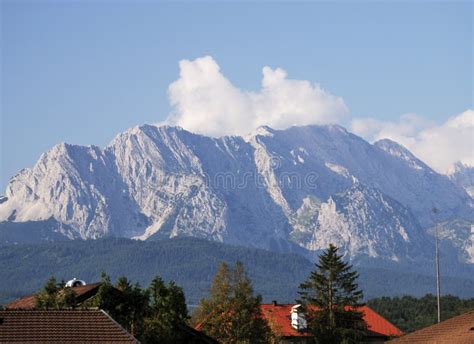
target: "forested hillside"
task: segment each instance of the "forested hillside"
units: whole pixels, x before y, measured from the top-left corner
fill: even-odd
[[[166,280],[174,280],[185,290],[188,303],[195,304],[206,292],[220,262],[224,261],[232,263],[239,259],[246,267],[258,293],[264,295],[267,300],[277,299],[290,301],[294,299],[298,283],[305,278],[311,267],[311,263],[300,255],[286,254],[278,254],[262,250],[231,246],[194,238],[181,238],[172,240],[144,242],[126,239],[112,239],[60,242],[36,245],[17,245],[0,247],[0,280],[1,304],[10,299],[34,291],[41,287],[52,274],[59,280],[63,279],[80,278],[90,283],[100,280],[101,271],[105,271],[114,279],[123,275],[128,277],[132,281],[137,281],[142,285],[148,285],[153,277],[160,275]]]
[[[410,332],[436,323],[437,319],[436,296],[429,294],[421,298],[417,298],[410,296],[396,297],[392,298],[388,297],[377,298],[368,301],[367,304],[405,332]],[[474,309],[474,298],[466,299],[462,299],[451,295],[441,296],[441,321]]]
[[[38,290],[52,274],[59,280],[76,277],[91,282],[99,281],[102,270],[106,272],[114,279],[124,274],[133,282],[137,281],[142,285],[148,285],[153,276],[160,275],[166,280],[174,280],[184,289],[188,304],[196,304],[198,300],[206,294],[219,263],[224,261],[232,264],[238,260],[242,261],[254,285],[256,292],[261,294],[266,303],[276,299],[280,302],[293,302],[297,295],[298,285],[305,280],[312,268],[312,262],[296,254],[280,254],[259,249],[254,249],[228,245],[194,238],[179,238],[160,241],[141,241],[111,238],[107,239],[83,241],[79,240],[31,245],[0,246],[0,305],[12,299]],[[360,274],[360,285],[364,292],[366,299],[381,296],[409,295],[421,296],[434,290],[434,279],[430,276],[403,273],[380,269],[363,269],[356,267]],[[444,281],[443,291],[464,297],[474,297],[474,280],[450,278]]]

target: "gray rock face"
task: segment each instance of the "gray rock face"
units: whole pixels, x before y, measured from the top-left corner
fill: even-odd
[[[182,236],[194,236],[223,242],[283,251],[296,250],[315,252],[333,243],[341,247],[347,256],[352,258],[363,256],[395,261],[432,256],[432,237],[429,230],[437,222],[448,223],[459,220],[469,224],[473,222],[473,203],[468,194],[448,178],[435,172],[400,145],[388,140],[382,140],[372,145],[339,126],[306,126],[279,130],[263,127],[246,137],[231,137],[213,138],[197,135],[175,127],[145,125],[120,133],[105,149],[59,144],[43,155],[33,168],[20,171],[10,182],[0,205],[0,219],[3,223],[54,220],[67,228],[63,234],[71,238],[91,239],[106,236],[125,236],[144,240]],[[474,251],[459,243],[452,248],[463,261],[474,262]],[[455,227],[449,234],[455,243],[466,239],[466,229],[458,236]],[[436,219],[432,212],[433,206],[442,210]]]
[[[473,199],[474,197],[474,167],[466,165],[460,162],[458,162],[454,167],[453,171],[449,174],[449,178],[456,184],[460,187],[464,189]]]

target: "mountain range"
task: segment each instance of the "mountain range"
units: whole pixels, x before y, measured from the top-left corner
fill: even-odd
[[[440,175],[399,144],[385,139],[371,144],[337,125],[292,127],[282,131],[263,126],[247,136],[229,136],[214,138],[195,134],[178,127],[143,125],[118,134],[106,148],[60,143],[42,155],[33,167],[22,170],[9,181],[4,197],[0,197],[0,241],[5,244],[75,239],[96,239],[104,237],[123,237],[144,240],[153,240],[186,236],[207,239],[224,243],[284,252],[296,252],[311,258],[331,243],[340,247],[346,258],[356,261],[422,265],[432,262],[434,249],[434,234],[438,232],[446,261],[471,268],[474,263],[474,201],[472,197],[472,168],[460,164],[451,175]]]

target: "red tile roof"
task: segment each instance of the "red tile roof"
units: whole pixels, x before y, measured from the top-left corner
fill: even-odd
[[[263,316],[272,324],[276,327],[282,336],[287,337],[294,337],[309,336],[309,334],[295,329],[291,326],[291,309],[295,304],[262,304],[261,307]],[[395,336],[399,336],[404,333],[373,310],[367,306],[364,306],[359,309],[364,313],[364,319],[368,325],[368,329],[374,333],[389,337]]]
[[[0,312],[0,343],[117,343],[139,343],[136,339],[127,332],[106,313],[100,310],[52,310],[48,311],[40,310],[5,310]]]
[[[399,336],[403,335],[403,332],[390,322],[384,318],[379,314],[367,306],[364,306],[359,309],[364,313],[364,319],[368,325],[369,330],[383,335],[388,337]]]
[[[474,344],[474,310],[442,322],[422,329],[390,341],[390,343],[396,344],[400,343],[427,344]]]
[[[292,308],[295,304],[262,304],[261,306],[262,314],[266,319],[270,325],[273,331],[277,332],[279,336],[286,337],[308,337],[312,335],[307,332],[298,331],[291,326],[291,314]]]
[[[76,296],[77,301],[80,303],[93,296],[97,291],[101,283],[94,283],[92,284],[87,284],[83,286],[80,286],[72,288]],[[6,309],[35,309],[35,294],[31,295],[25,296],[15,300],[5,306]]]

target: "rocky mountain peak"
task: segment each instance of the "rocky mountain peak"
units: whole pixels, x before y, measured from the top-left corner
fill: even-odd
[[[313,125],[277,130],[267,127],[258,128],[249,139],[236,136],[213,138],[194,134],[183,129],[169,126],[141,125],[117,135],[105,149],[93,146],[57,145],[43,155],[31,169],[22,170],[9,183],[5,198],[0,203],[0,221],[11,222],[44,221],[51,219],[68,230],[68,237],[95,238],[106,236],[123,236],[149,240],[179,236],[193,236],[234,244],[259,247],[280,251],[316,252],[330,242],[341,245],[349,257],[368,257],[393,260],[411,259],[418,254],[428,257],[432,253],[424,247],[433,237],[425,230],[433,225],[431,210],[433,206],[443,210],[441,221],[450,221],[461,218],[465,221],[473,221],[471,199],[447,177],[437,174],[407,150],[393,141],[383,140],[372,145],[337,125],[323,126]]]

